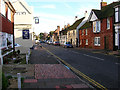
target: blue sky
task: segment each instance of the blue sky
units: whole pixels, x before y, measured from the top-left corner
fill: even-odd
[[[33,7],[34,11],[34,16],[35,16],[39,17],[40,23],[36,25],[35,24],[35,28],[34,32],[35,30],[36,34],[39,34],[41,32],[46,32],[48,33],[50,31],[54,31],[57,27],[59,24],[60,28],[63,28],[65,24],[66,26],[67,24],[68,23],[72,25],[74,22],[75,16],[79,16],[77,17],[80,18],[84,17],[85,10],[86,11],[87,11],[89,16],[89,14],[92,8],[93,9],[100,9],[100,4],[101,0],[25,0],[28,4],[29,5]],[[113,2],[114,1],[118,1],[116,0],[102,0],[108,3],[109,4]]]

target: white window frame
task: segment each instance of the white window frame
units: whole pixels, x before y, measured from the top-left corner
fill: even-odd
[[[96,20],[98,21],[94,21],[93,24],[93,32],[96,33],[101,31],[100,28],[101,30],[101,25],[100,20]]]
[[[8,18],[11,22],[11,11],[9,7],[8,10]]]
[[[88,39],[86,39],[86,44],[84,45],[88,45]]]
[[[86,30],[86,35],[88,35],[88,30],[86,28],[85,32]]]
[[[118,8],[119,7],[115,8],[115,22],[118,22],[119,21],[118,16],[119,11],[118,13]]]
[[[6,5],[4,1],[2,0],[1,1],[1,14],[2,14],[6,17],[5,13],[7,12],[5,11],[6,9],[5,5]]]
[[[107,18],[107,30],[110,29],[110,18]]]
[[[80,40],[80,45],[82,45],[82,40]]]
[[[94,40],[94,46],[100,46],[100,37],[95,37]],[[96,42],[96,43],[95,44],[95,42]]]

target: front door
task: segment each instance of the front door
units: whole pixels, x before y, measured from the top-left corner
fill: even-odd
[[[71,40],[71,45],[72,43],[72,38]]]
[[[104,38],[104,49],[108,50],[109,48],[109,38],[110,37],[106,36]]]

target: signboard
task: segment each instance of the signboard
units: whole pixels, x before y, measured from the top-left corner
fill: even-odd
[[[23,39],[29,39],[29,30],[23,30]]]
[[[34,17],[35,21],[35,24],[39,24],[39,18],[38,17]]]

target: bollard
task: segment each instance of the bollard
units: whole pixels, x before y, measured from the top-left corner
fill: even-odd
[[[28,55],[26,53],[26,64],[28,64]]]
[[[18,81],[18,89],[21,90],[21,74],[19,73],[17,73]]]

